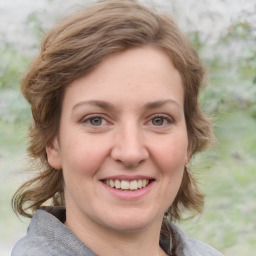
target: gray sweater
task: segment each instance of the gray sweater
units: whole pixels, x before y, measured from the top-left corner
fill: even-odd
[[[65,220],[65,208],[61,207],[46,207],[43,209],[37,210],[31,221],[31,222],[28,228],[27,235],[16,244],[12,252],[11,256],[98,256],[91,250],[74,235],[74,233],[63,224]],[[189,238],[185,233],[172,223],[165,223],[168,231],[161,235],[159,244],[167,254],[173,256],[223,256],[223,255],[208,245],[198,240]]]

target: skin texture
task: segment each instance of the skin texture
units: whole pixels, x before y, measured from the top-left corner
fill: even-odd
[[[180,74],[174,67],[170,59],[163,50],[147,46],[128,50],[108,57],[92,72],[70,84],[65,93],[62,108],[59,134],[47,150],[49,164],[56,169],[63,169],[65,184],[65,195],[67,214],[66,225],[88,246],[100,255],[164,255],[158,245],[161,224],[164,212],[172,203],[178,191],[182,178],[184,167],[188,160],[188,143],[186,126],[183,107],[184,99],[184,92]],[[116,193],[102,182],[113,177],[127,180],[131,180],[143,177],[151,180],[150,184],[143,193],[131,192],[120,192]]]

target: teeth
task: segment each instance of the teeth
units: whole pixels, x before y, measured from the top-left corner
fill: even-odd
[[[135,179],[134,181],[131,181],[130,184],[130,190],[134,190],[138,189],[138,183]]]
[[[123,180],[121,182],[121,189],[127,190],[130,189],[130,185],[129,181]]]
[[[106,184],[112,188],[120,189],[125,190],[135,190],[140,189],[145,187],[149,184],[149,180],[143,179],[129,181],[125,180],[121,180],[121,181],[117,179],[118,180],[114,180],[110,179],[112,180],[105,180],[105,184]]]
[[[119,180],[115,180],[114,184],[115,182],[115,188],[120,189],[121,187],[121,182]]]
[[[109,183],[111,184],[109,184],[111,188],[112,186],[112,189],[115,185],[115,182],[112,180],[111,179]]]
[[[142,182],[143,184],[142,180],[138,180],[137,184],[138,182],[138,188],[142,188]]]

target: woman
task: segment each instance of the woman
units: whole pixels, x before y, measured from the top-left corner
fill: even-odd
[[[198,106],[198,95],[204,75],[204,69],[195,51],[180,32],[170,17],[155,13],[136,1],[109,0],[99,3],[68,18],[51,31],[43,41],[41,52],[29,69],[22,82],[22,93],[31,105],[33,120],[30,130],[29,154],[38,164],[39,174],[21,186],[13,197],[14,210],[23,216],[33,217],[26,236],[18,242],[12,252],[12,256],[45,255],[177,255],[222,255],[218,252],[202,242],[190,238],[171,222],[181,219],[181,211],[188,210],[201,211],[203,204],[203,196],[200,192],[192,175],[187,169],[188,162],[194,154],[205,149],[211,144],[213,137],[210,123]]]

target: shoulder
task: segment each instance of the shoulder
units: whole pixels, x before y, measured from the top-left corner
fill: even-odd
[[[63,250],[62,242],[57,244],[55,238],[53,237],[51,238],[48,236],[43,235],[45,234],[39,235],[35,233],[31,233],[28,229],[28,233],[21,239],[16,243],[12,251],[11,256],[47,256],[51,255],[52,256],[61,256],[59,255],[67,256],[71,256]]]
[[[196,239],[191,238],[183,231],[178,227],[175,225],[171,223],[169,223],[171,229],[172,241],[172,246],[174,249],[176,253],[176,255],[187,256],[224,256],[221,253],[209,245],[203,242]]]
[[[48,216],[46,212],[40,210],[35,213],[32,219],[28,228],[27,233],[24,237],[17,242],[12,251],[11,256],[29,256],[36,255],[40,256],[53,255],[59,255],[57,254],[49,254],[49,250],[52,250],[54,246],[54,238],[51,233],[48,227],[53,224],[52,221],[51,216]]]
[[[188,247],[185,249],[191,253],[193,252],[194,254],[192,255],[201,256],[223,256],[223,254],[222,254],[218,251],[209,245],[203,242],[196,239],[189,238],[187,241],[187,243]]]
[[[30,223],[26,236],[19,241],[17,243],[13,248],[11,256],[71,256],[73,255],[82,256],[88,255],[93,256],[97,256],[73,234],[71,230],[66,227],[63,223],[63,209],[59,209],[55,207],[54,209],[37,210]]]
[[[34,241],[30,239],[26,238],[28,237],[26,235],[25,237],[18,241],[14,247],[12,251],[11,256],[35,256],[33,255],[41,256],[45,256],[50,254],[47,254],[47,247],[45,248],[43,244],[38,241]],[[44,248],[46,249],[43,249]]]

